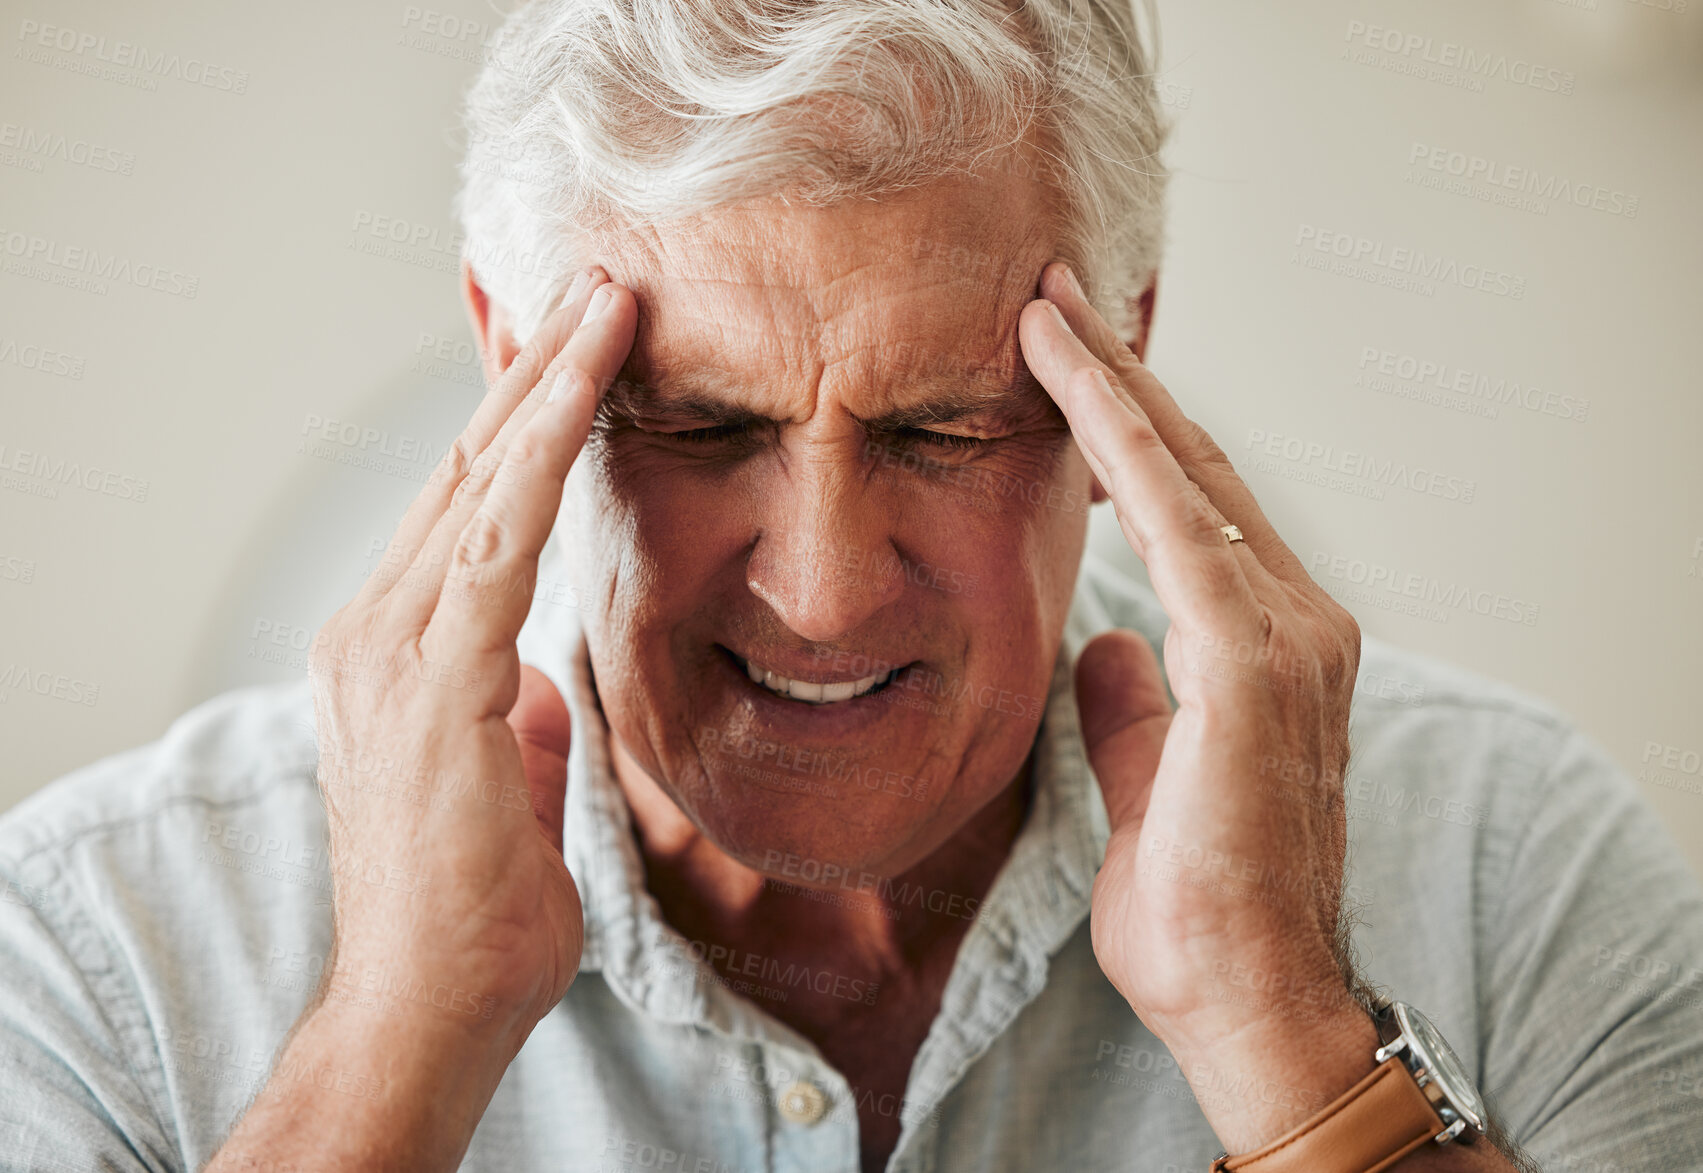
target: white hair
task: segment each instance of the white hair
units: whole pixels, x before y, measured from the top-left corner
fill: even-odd
[[[778,195],[815,206],[895,192],[1002,160],[1044,178],[1059,194],[1062,247],[1095,304],[1121,332],[1133,322],[1134,301],[1160,264],[1166,171],[1158,156],[1171,127],[1161,111],[1140,19],[1158,36],[1152,0],[527,0],[499,28],[464,107],[468,141],[456,203],[469,263],[484,290],[509,313],[522,343],[540,327],[585,258],[585,241],[599,231],[661,223],[753,197]]]

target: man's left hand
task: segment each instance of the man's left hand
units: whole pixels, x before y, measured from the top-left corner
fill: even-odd
[[[1127,630],[1103,634],[1082,651],[1076,677],[1084,739],[1110,815],[1111,837],[1092,894],[1091,930],[1095,954],[1108,978],[1176,1059],[1219,1138],[1232,1153],[1252,1150],[1302,1122],[1371,1071],[1377,1036],[1370,1018],[1353,998],[1339,929],[1346,833],[1342,780],[1349,753],[1348,718],[1360,652],[1359,626],[1314,580],[1270,525],[1228,459],[1084,298],[1068,268],[1055,262],[1043,272],[1040,299],[1023,310],[1018,333],[1026,362],[1062,411],[1172,623],[1164,642],[1165,671],[1179,707],[1172,712],[1157,661],[1145,640]],[[1220,527],[1236,525],[1246,540],[1231,542]]]

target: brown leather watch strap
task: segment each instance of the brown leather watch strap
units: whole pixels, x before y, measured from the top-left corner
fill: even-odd
[[[1301,1125],[1252,1153],[1221,1158],[1213,1164],[1213,1172],[1236,1173],[1380,1173],[1443,1131],[1444,1123],[1398,1054],[1384,1061],[1352,1088]]]

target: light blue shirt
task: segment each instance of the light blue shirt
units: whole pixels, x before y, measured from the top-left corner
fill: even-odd
[[[1514,1136],[1559,1173],[1703,1170],[1703,892],[1651,811],[1601,749],[1546,705],[1498,685],[1367,640],[1353,711],[1348,894],[1364,908],[1356,939],[1365,975],[1434,1018]],[[75,771],[0,817],[0,1167],[9,1170],[189,1170],[208,1161],[266,1078],[278,1046],[311,997],[329,943],[331,885],[306,683],[225,693],[185,715],[157,742]],[[462,1169],[682,1173],[859,1173],[858,1095],[810,1042],[763,1009],[817,974],[746,959],[715,969],[661,917],[644,881],[571,607],[539,601],[522,636],[522,656],[556,681],[574,716],[565,855],[584,899],[588,937],[580,975],[512,1063],[472,1141]],[[1069,665],[1091,635],[1121,625],[1159,643],[1167,622],[1150,594],[1090,559],[1084,567],[1038,738],[1034,803],[1005,866],[980,906],[916,892],[932,915],[970,920],[933,1025],[913,1063],[903,1103],[874,1102],[904,1121],[892,1171],[1204,1171],[1218,1148],[1187,1079],[1098,970],[1086,914],[1108,828],[1081,742]],[[478,1014],[481,993],[402,983],[377,973],[362,994],[377,1008],[415,998]],[[383,1095],[383,1084],[352,1060],[349,1071],[294,1073],[354,1095]],[[1227,959],[1219,990],[1258,999],[1267,977]],[[809,898],[862,900],[855,876]],[[1249,1093],[1196,1071],[1202,1095]],[[560,581],[560,552],[552,543],[539,581]],[[1274,1083],[1254,1094],[1301,1096]]]

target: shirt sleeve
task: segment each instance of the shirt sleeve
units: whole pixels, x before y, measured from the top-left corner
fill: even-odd
[[[1703,889],[1676,845],[1633,783],[1594,741],[1569,727],[1553,761],[1530,796],[1520,836],[1508,860],[1500,906],[1486,911],[1480,930],[1484,1090],[1493,1114],[1547,1173],[1676,1173],[1703,1169]]]
[[[76,896],[74,883],[49,851],[29,857],[26,867],[0,858],[0,1172],[177,1171],[182,1165],[172,1131],[162,1124],[163,1087],[147,1088],[132,1062],[130,1045],[149,1035],[141,999],[114,949]]]

